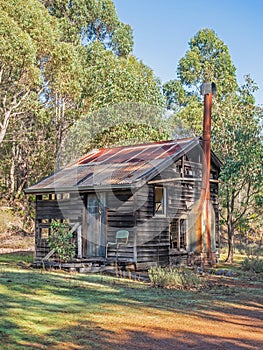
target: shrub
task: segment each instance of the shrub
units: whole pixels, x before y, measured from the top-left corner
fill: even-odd
[[[167,288],[186,289],[193,289],[199,288],[202,284],[202,280],[192,271],[186,268],[169,268],[153,267],[148,270],[150,280],[155,287]]]
[[[51,225],[51,234],[48,238],[47,240],[50,248],[54,249],[54,253],[58,255],[60,262],[65,261],[67,261],[73,258],[75,254],[75,249],[76,245],[73,241],[73,234],[70,230],[70,226],[67,224],[54,221]]]
[[[261,259],[257,256],[258,257],[246,257],[241,264],[243,270],[245,271],[249,271],[257,273],[262,273],[263,271],[263,259]]]

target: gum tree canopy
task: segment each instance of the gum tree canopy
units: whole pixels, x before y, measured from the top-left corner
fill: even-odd
[[[155,77],[152,70],[132,56],[133,38],[131,27],[119,20],[112,0],[12,0],[8,1],[0,0],[0,30],[1,40],[0,63],[0,136],[1,158],[0,169],[1,175],[0,186],[2,191],[9,198],[17,197],[29,181],[35,181],[53,171],[56,156],[67,133],[76,121],[99,109],[122,103],[138,103],[165,106],[159,82]]]
[[[221,212],[223,225],[227,228],[229,249],[227,260],[231,262],[233,258],[234,235],[244,220],[250,221],[257,217],[253,213],[258,202],[262,187],[262,109],[257,106],[253,95],[257,87],[249,75],[245,76],[245,81],[242,86],[238,86],[234,67],[227,47],[212,29],[202,29],[189,41],[189,48],[184,57],[180,59],[177,71],[178,79],[167,82],[163,87],[164,92],[167,102],[167,107],[173,110],[175,114],[171,117],[175,123],[179,120],[195,134],[202,135],[203,100],[200,94],[200,85],[206,81],[216,82],[217,92],[213,99],[212,124],[212,140],[213,148],[220,157],[223,163],[221,174],[221,202],[222,208]]]
[[[29,96],[32,90],[36,90],[40,87],[41,81],[41,74],[45,68],[45,64],[59,36],[55,21],[51,16],[47,16],[47,11],[38,1],[32,0],[9,0],[11,1],[0,0],[0,32],[1,40],[0,63],[0,80],[1,84],[0,95],[1,102],[0,107],[0,143],[2,142],[6,133],[11,118],[15,117],[21,113],[22,105]]]
[[[64,40],[76,43],[80,40],[82,44],[86,46],[93,42],[102,42],[107,49],[110,49],[119,56],[126,56],[133,51],[133,39],[132,30],[130,26],[119,21],[114,4],[112,0],[44,0],[40,0],[47,8],[51,15],[56,17],[58,19],[63,35]]]

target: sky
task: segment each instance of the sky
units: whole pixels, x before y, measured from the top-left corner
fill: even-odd
[[[244,83],[244,75],[249,74],[257,84],[259,89],[255,94],[257,104],[263,105],[263,0],[215,0],[211,1],[199,0],[113,0],[120,20],[125,23],[130,24],[133,29],[134,39],[134,55],[152,68],[156,76],[160,78],[163,83],[172,79],[176,79],[176,69],[179,61],[189,48],[188,42],[200,29],[207,28],[213,29],[217,35],[228,47],[236,72],[239,84]]]

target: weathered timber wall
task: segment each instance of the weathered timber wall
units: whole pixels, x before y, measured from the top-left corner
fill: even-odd
[[[169,259],[170,252],[175,250],[170,248],[170,225],[174,220],[188,215],[192,207],[200,197],[202,182],[202,176],[201,151],[183,157],[162,172],[151,181],[156,181],[156,185],[162,185],[166,188],[167,196],[167,210],[165,218],[154,214],[154,184],[146,186],[137,191],[135,199],[136,215],[137,247],[137,262],[151,265],[156,264],[164,265],[169,263]],[[211,202],[215,210],[216,224],[216,238],[217,246],[219,246],[219,236],[218,183],[212,181],[211,186]],[[186,249],[176,250],[176,255],[182,256],[176,259],[179,262],[185,262],[187,253],[193,243],[189,241],[190,237],[187,238],[188,245]],[[219,175],[219,171],[217,167],[212,164],[211,171],[211,178],[217,180]],[[169,181],[167,180],[181,177],[188,179],[184,181]]]
[[[154,185],[146,185],[136,192],[136,201],[135,199],[136,214],[137,247],[137,263],[146,265],[144,267],[157,264],[164,265],[168,263],[169,257],[169,221],[167,217],[158,216],[154,216]]]
[[[47,219],[52,219],[61,220],[68,219],[72,222],[78,222],[81,218],[82,214],[83,202],[80,198],[76,197],[71,197],[70,199],[54,200],[56,199],[50,200],[42,200],[38,199],[36,205],[36,220]]]
[[[64,220],[69,220],[73,224],[82,221],[83,203],[82,198],[78,196],[72,195],[67,199],[55,199],[54,196],[50,195],[51,199],[45,199],[41,196],[36,196],[36,225],[35,248],[35,258],[36,260],[44,258],[48,253],[50,249],[47,242],[47,238],[50,233],[50,226],[53,220],[63,221]],[[76,245],[77,250],[77,238],[74,234],[74,238]]]
[[[116,238],[116,232],[121,229],[125,229],[129,231],[129,235],[128,244],[120,247],[118,253],[118,259],[123,261],[134,262],[136,261],[136,235],[134,209],[134,196],[132,192],[128,190],[118,191],[114,191],[107,193],[107,199],[106,203],[107,207],[107,242],[115,242]],[[108,258],[116,258],[116,248],[113,246],[109,246],[108,251]]]

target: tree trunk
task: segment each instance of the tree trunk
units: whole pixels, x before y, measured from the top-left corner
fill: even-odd
[[[11,158],[10,175],[10,195],[12,199],[13,199],[15,191],[15,166],[16,150],[16,146],[14,141],[12,144],[11,154]]]
[[[228,254],[226,259],[225,262],[229,262],[231,264],[233,263],[234,245],[234,231],[233,216],[235,200],[234,191],[233,189],[228,189],[227,194],[227,221],[228,241]]]
[[[8,126],[10,118],[11,118],[11,111],[6,111],[4,114],[4,118],[2,119],[4,119],[2,123],[0,123],[1,128],[0,129],[0,144],[2,143],[7,131]]]
[[[225,262],[229,262],[231,264],[233,263],[234,247],[234,229],[231,222],[230,224],[229,222],[228,227],[228,254],[226,259]]]

